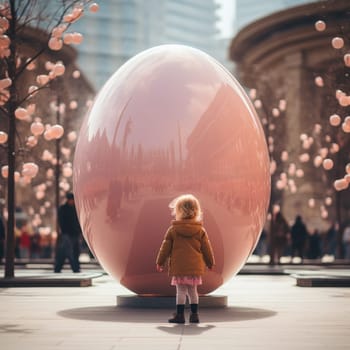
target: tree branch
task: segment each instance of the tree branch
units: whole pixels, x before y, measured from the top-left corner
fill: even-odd
[[[39,87],[32,92],[27,94],[21,101],[20,100],[18,104],[19,106],[23,103],[29,98],[32,97],[41,90],[45,89],[49,87],[49,83],[48,83],[43,86]]]
[[[17,71],[16,75],[16,79],[18,79],[24,71],[28,65],[29,65],[37,58],[46,51],[48,46],[48,42],[50,38],[52,33],[52,29],[63,23],[63,19],[64,17],[67,13],[70,8],[76,4],[80,3],[79,2],[78,0],[70,1],[67,5],[66,1],[63,0],[62,3],[63,7],[64,7],[58,19],[54,25],[52,25],[52,21],[48,24],[46,29],[45,32],[48,32],[48,39],[46,45],[37,52],[36,54],[23,64],[23,66]],[[26,25],[31,23],[30,22],[35,19],[34,18],[30,19],[27,19],[27,21],[19,27],[18,32],[19,32],[24,29]],[[61,8],[59,6],[55,14],[52,16],[55,17],[57,13],[58,14]],[[71,27],[71,23],[67,23],[67,28]],[[52,26],[51,30],[49,30],[50,26]],[[30,2],[30,0],[27,1]],[[22,13],[23,15],[23,10]]]
[[[27,0],[20,14],[17,15],[17,18],[20,20],[22,16],[24,16],[25,13],[30,5],[34,6],[33,5],[33,1],[31,0]],[[23,0],[21,2],[21,4],[23,4]],[[34,5],[36,2],[35,0]]]
[[[8,112],[3,106],[0,106],[0,111],[4,116],[4,117],[8,118],[9,117]]]
[[[27,61],[23,64],[23,65],[17,72],[15,78],[16,81],[21,75],[27,67],[28,66],[37,58],[46,51],[47,47],[46,46],[42,48],[39,51]]]

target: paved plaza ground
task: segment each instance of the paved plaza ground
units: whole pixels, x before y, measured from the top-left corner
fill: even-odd
[[[228,307],[219,309],[200,309],[201,324],[172,325],[166,322],[174,310],[156,309],[129,309],[116,307],[116,295],[132,294],[105,274],[94,279],[92,287],[68,287],[0,288],[0,350],[7,350],[66,350],[75,349],[113,350],[126,349],[183,350],[198,349],[202,350],[223,349],[333,349],[350,349],[350,288],[308,288],[296,286],[295,279],[285,275],[249,275],[237,275],[213,294],[228,296]],[[68,270],[61,275],[72,274]]]

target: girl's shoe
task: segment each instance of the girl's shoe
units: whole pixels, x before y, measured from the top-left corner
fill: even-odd
[[[191,313],[190,316],[189,322],[192,323],[199,323],[199,318],[198,313]]]
[[[167,321],[170,323],[173,323],[184,324],[185,322],[184,314],[180,314],[177,313],[173,315],[175,316]]]

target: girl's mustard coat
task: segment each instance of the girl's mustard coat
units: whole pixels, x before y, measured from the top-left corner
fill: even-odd
[[[169,258],[169,275],[174,276],[200,276],[204,274],[205,270],[205,266],[212,268],[214,264],[214,257],[212,248],[206,232],[204,228],[200,222],[188,220],[177,221],[173,221],[172,224],[166,233],[158,254],[156,261],[158,265],[163,266]]]

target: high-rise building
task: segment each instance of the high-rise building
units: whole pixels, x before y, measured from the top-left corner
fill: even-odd
[[[123,63],[136,54],[148,48],[163,44],[182,44],[194,47],[208,53],[219,60],[226,56],[227,48],[220,43],[219,32],[217,25],[218,19],[217,10],[219,6],[214,0],[111,0],[100,2],[100,10],[96,13],[92,14],[86,11],[85,18],[72,26],[73,30],[84,32],[84,42],[77,47],[79,54],[78,63],[85,74],[96,89],[100,88],[104,83]]]
[[[245,26],[261,18],[269,15],[275,12],[286,9],[296,6],[309,3],[315,2],[320,0],[263,0],[265,1],[257,0],[236,0],[236,7],[234,25],[234,31],[235,33]]]

